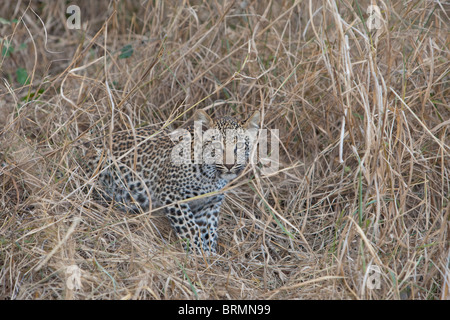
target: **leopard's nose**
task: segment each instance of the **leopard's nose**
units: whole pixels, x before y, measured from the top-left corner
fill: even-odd
[[[229,171],[233,168],[234,164],[224,164],[224,165],[228,170]]]

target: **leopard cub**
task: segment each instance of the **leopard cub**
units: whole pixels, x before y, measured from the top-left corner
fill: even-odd
[[[162,207],[177,235],[184,240],[185,248],[193,247],[199,252],[216,253],[218,218],[224,194],[218,192],[241,173],[249,161],[260,120],[260,114],[257,110],[247,121],[241,122],[231,117],[224,117],[214,120],[205,111],[199,110],[192,116],[193,123],[172,132],[143,127],[138,129],[115,133],[110,139],[106,138],[106,144],[112,140],[112,144],[108,149],[102,141],[93,144],[86,157],[86,169],[91,177],[97,177],[97,192],[108,201],[115,201],[122,209],[136,211]]]

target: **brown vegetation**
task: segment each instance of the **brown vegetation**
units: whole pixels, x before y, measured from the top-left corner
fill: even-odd
[[[377,1],[383,18],[374,30],[369,27],[368,1],[146,1],[80,1],[81,31],[67,28],[66,2],[10,2],[0,10],[1,57],[0,122],[0,298],[11,299],[449,299],[449,225],[450,152],[449,125],[449,8],[439,1]],[[258,109],[262,111],[264,128],[280,130],[280,166],[278,172],[266,177],[253,167],[229,187],[219,229],[219,256],[208,259],[184,254],[165,217],[151,212],[130,216],[94,201],[89,193],[92,185],[80,168],[85,142],[94,133],[151,124],[160,127],[169,122],[174,127],[181,125],[199,107],[214,116],[229,114],[243,119]]]

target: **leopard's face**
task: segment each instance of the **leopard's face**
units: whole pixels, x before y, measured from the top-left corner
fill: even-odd
[[[208,129],[204,134],[204,162],[215,165],[219,178],[229,181],[235,179],[244,169],[249,161],[252,149],[255,143],[257,130],[259,127],[259,112],[257,112],[244,123],[242,123],[231,117],[225,117],[221,118],[216,121],[210,120],[206,125]]]
[[[211,142],[212,152],[215,156],[215,164],[217,171],[222,179],[231,180],[237,177],[244,169],[248,162],[251,149],[253,145],[253,140],[249,132],[245,130],[241,123],[232,118],[222,118],[214,124],[215,133],[212,137]]]

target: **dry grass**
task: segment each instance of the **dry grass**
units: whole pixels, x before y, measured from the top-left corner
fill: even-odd
[[[370,1],[210,1],[130,1],[80,1],[82,30],[69,30],[66,25],[66,2],[11,2],[0,9],[2,41],[0,103],[0,298],[10,299],[449,299],[449,226],[450,151],[449,126],[449,5],[439,1],[378,1],[384,21],[378,30],[368,30],[366,9]],[[158,126],[171,121],[176,128],[198,108],[204,108],[214,116],[229,114],[243,118],[258,108],[264,114],[264,128],[280,129],[280,169],[272,176],[261,176],[254,168],[231,185],[223,208],[219,232],[220,256],[208,260],[184,254],[167,221],[153,212],[131,216],[96,203],[89,194],[90,186],[79,166],[84,151],[82,143],[92,132],[152,124]],[[369,280],[378,277],[380,288],[370,289]],[[134,48],[131,57],[126,57],[126,44]],[[30,78],[27,83],[19,75],[25,69]]]

